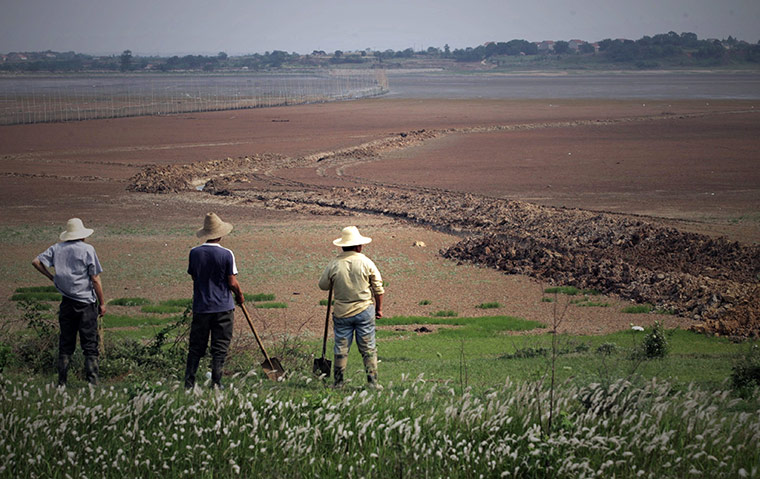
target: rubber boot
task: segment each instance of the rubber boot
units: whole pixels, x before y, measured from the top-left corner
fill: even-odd
[[[58,374],[58,386],[65,386],[67,383],[67,373],[70,365],[71,357],[68,355],[59,355],[57,364]]]
[[[221,382],[221,380],[223,373],[223,367],[225,358],[213,358],[211,362],[211,389],[225,389]]]
[[[184,385],[185,389],[192,389],[195,385],[196,377],[196,373],[199,366],[200,357],[193,356],[189,354],[187,358],[186,368],[184,380]]]
[[[339,388],[343,387],[344,383],[344,373],[346,369],[347,365],[347,356],[341,355],[335,355],[334,360],[333,374],[334,376],[334,387]]]
[[[365,371],[367,378],[369,388],[379,390],[383,387],[378,383],[377,368],[377,356],[374,354],[368,355],[363,358],[364,361]]]
[[[85,373],[87,381],[92,385],[98,385],[99,373],[98,356],[89,356],[85,358]]]

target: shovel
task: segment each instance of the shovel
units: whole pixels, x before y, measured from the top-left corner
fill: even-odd
[[[269,379],[276,380],[285,374],[285,371],[277,357],[269,357],[254,327],[247,310],[244,304],[239,304],[242,310],[253,334],[260,348],[265,359],[261,364],[262,368]]]
[[[327,310],[325,322],[324,334],[322,352],[322,358],[314,358],[313,369],[313,373],[318,376],[324,376],[324,378],[329,378],[331,370],[331,361],[325,358],[329,321],[330,311],[331,305],[333,288],[332,290],[332,283],[328,295],[327,306]]]

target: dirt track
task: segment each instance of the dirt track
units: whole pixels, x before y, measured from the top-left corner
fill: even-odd
[[[443,256],[562,284],[571,284],[671,309],[723,334],[757,335],[759,252],[751,243],[757,240],[758,175],[754,153],[760,149],[757,117],[752,105],[728,102],[706,106],[698,102],[649,106],[646,112],[635,102],[569,102],[559,107],[538,102],[400,102],[375,100],[366,102],[154,119],[133,119],[4,129],[3,198],[11,222],[28,222],[27,212],[56,202],[61,206],[42,215],[51,220],[70,213],[108,219],[117,211],[127,221],[149,221],[153,211],[145,211],[137,192],[182,193],[186,206],[161,210],[164,218],[196,217],[212,193],[215,204],[243,205],[258,211],[308,213],[322,215],[362,213],[395,218],[457,234],[463,241],[442,251]],[[82,199],[70,191],[85,184],[90,196]],[[715,238],[715,232],[727,233],[745,244]],[[84,141],[90,129],[99,141]],[[703,189],[714,193],[703,199]],[[531,198],[530,203],[509,198]]]

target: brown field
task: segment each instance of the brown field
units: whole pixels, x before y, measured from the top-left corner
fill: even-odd
[[[421,207],[415,195],[447,201],[462,192],[474,195],[460,201],[520,200],[538,205],[614,213],[610,218],[632,218],[649,224],[739,241],[749,253],[748,275],[760,273],[755,246],[760,238],[759,106],[750,101],[675,101],[661,102],[617,101],[405,100],[377,99],[351,102],[165,116],[0,127],[0,201],[8,252],[1,261],[0,295],[7,299],[16,287],[45,284],[29,262],[55,239],[68,217],[78,216],[97,231],[92,238],[106,270],[103,276],[107,297],[142,296],[156,300],[190,296],[191,285],[184,272],[187,251],[195,243],[192,233],[211,209],[236,225],[236,231],[224,242],[236,252],[244,290],[275,293],[289,308],[260,312],[274,329],[318,331],[325,310],[316,304],[325,295],[315,287],[320,269],[335,251],[331,244],[343,225],[354,224],[376,240],[366,249],[389,281],[385,314],[410,316],[449,308],[465,315],[502,314],[549,321],[553,305],[540,301],[547,276],[525,268],[526,275],[506,275],[494,269],[453,262],[438,255],[467,236],[489,232],[425,219],[422,212],[408,217],[398,212]],[[613,331],[663,318],[668,326],[689,326],[694,320],[693,307],[680,316],[621,314],[620,307],[631,302],[612,292],[603,299],[610,307],[570,307],[562,330],[589,334]],[[185,184],[166,195],[127,190],[138,174],[155,183],[158,173]],[[757,286],[757,279],[730,279],[731,265],[722,265],[726,272],[708,278],[727,278],[743,288]],[[231,195],[212,195],[192,188],[210,179]],[[211,169],[197,162],[252,157],[251,163],[218,162]],[[194,165],[190,171],[169,168],[146,173],[145,166]],[[389,204],[385,215],[382,207],[361,203],[365,195]],[[475,305],[495,300],[504,305],[496,310],[478,310]],[[15,314],[11,303],[3,300],[0,311],[5,318]],[[407,194],[408,208],[393,198]],[[429,307],[417,305],[424,298],[433,302]],[[351,189],[363,184],[377,190]]]

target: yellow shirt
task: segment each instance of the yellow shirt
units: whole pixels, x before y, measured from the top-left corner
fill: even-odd
[[[325,269],[319,281],[319,287],[323,290],[329,290],[331,282],[333,286],[334,310],[335,317],[342,318],[353,316],[360,313],[373,304],[373,296],[383,294],[384,290],[380,273],[373,261],[368,258],[363,254],[355,251],[345,251],[332,260]]]

